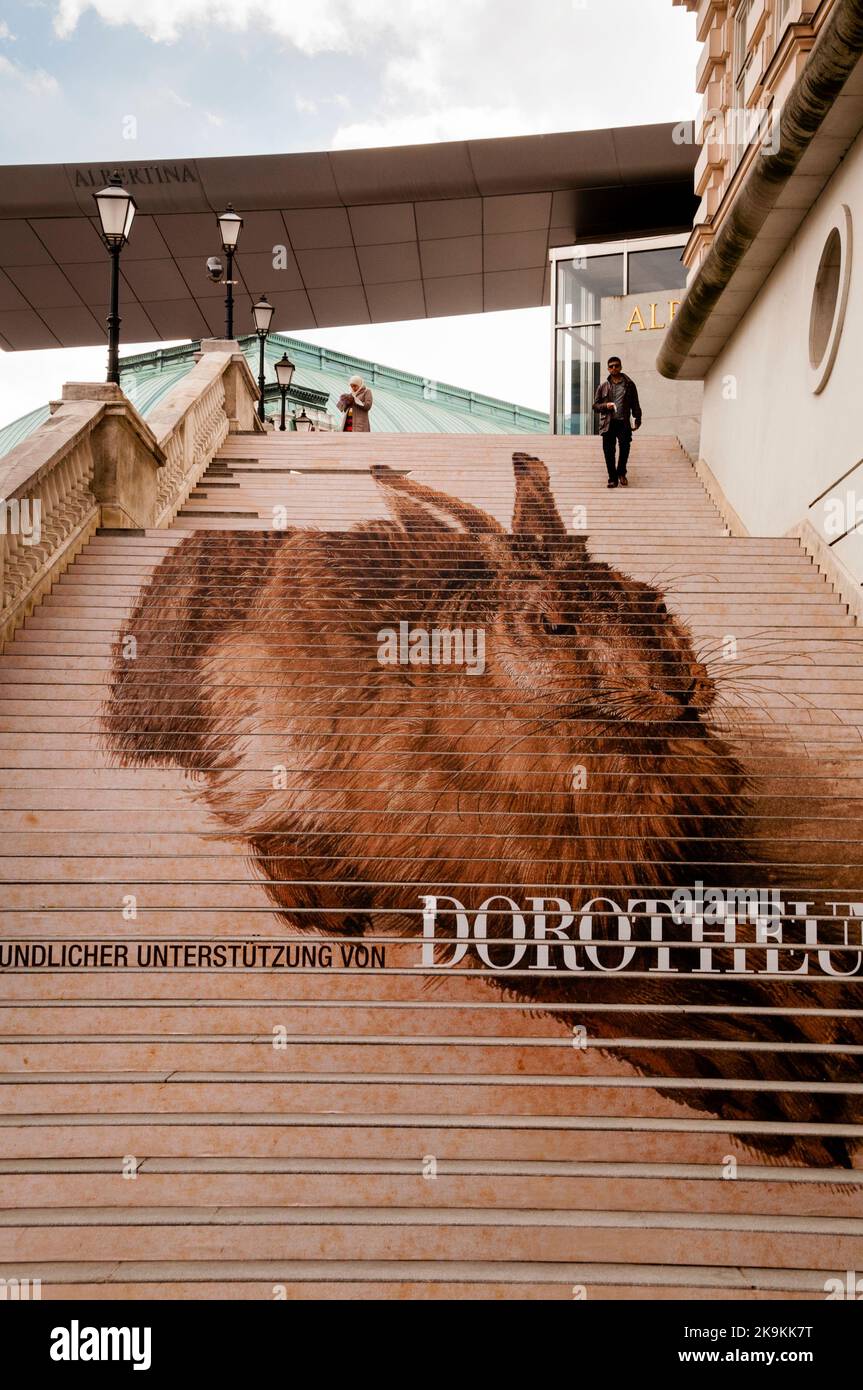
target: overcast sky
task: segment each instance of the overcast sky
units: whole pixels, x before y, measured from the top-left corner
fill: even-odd
[[[387,0],[0,0],[0,163],[77,162],[96,163],[342,148],[595,128],[691,118],[696,111],[694,17],[667,0]],[[303,332],[299,336],[418,373],[547,409],[549,348],[547,309]],[[103,379],[105,353],[101,348],[3,355],[0,361],[0,425],[56,394],[63,379]]]

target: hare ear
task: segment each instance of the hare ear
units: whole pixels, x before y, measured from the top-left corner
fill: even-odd
[[[437,516],[400,490],[388,489],[386,499],[388,509],[393,519],[401,529],[415,536],[425,533],[454,534],[453,528],[447,525]],[[376,469],[372,468],[372,473],[376,476]],[[385,480],[376,478],[379,482]]]
[[[457,531],[471,535],[506,535],[505,530],[492,516],[463,500],[435,490],[392,470],[387,465],[373,465],[370,471],[376,482],[386,486],[388,506],[396,519],[412,529],[429,529]]]
[[[558,511],[550,486],[548,471],[544,463],[539,459],[522,452],[515,452],[512,457],[516,486],[512,523],[512,534],[523,541],[530,541],[544,551],[567,539],[567,531]]]

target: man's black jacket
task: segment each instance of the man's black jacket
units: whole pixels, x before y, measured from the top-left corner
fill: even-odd
[[[621,373],[621,378],[625,385],[625,389],[623,401],[623,419],[629,425],[630,416],[634,417],[635,423],[641,425],[642,413],[635,383],[626,374]],[[610,380],[606,379],[598,386],[594,399],[593,407],[596,412],[602,404],[613,403],[612,385]],[[600,416],[600,434],[607,433],[611,420],[616,417],[610,411],[602,410]]]

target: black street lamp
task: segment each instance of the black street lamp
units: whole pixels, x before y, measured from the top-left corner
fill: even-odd
[[[111,177],[107,186],[93,195],[97,205],[102,239],[111,255],[111,280],[109,313],[106,320],[108,332],[108,362],[107,381],[119,384],[119,332],[121,320],[119,313],[119,260],[121,251],[128,238],[136,210],[135,198],[123,187],[119,174],[115,172]]]
[[[285,352],[282,357],[274,365],[274,369],[281,395],[281,414],[280,431],[285,431],[286,427],[285,421],[286,393],[291,383],[295,368]]]
[[[303,407],[299,416],[295,418],[295,429],[299,432],[311,432],[314,428],[314,423],[312,419],[307,416]]]
[[[259,387],[258,416],[261,422],[265,422],[265,345],[274,311],[274,307],[267,300],[266,295],[262,295],[259,301],[253,305],[253,313],[256,331],[259,337],[260,348],[259,371],[258,381]]]
[[[230,203],[227,208],[217,219],[221,240],[222,249],[226,257],[226,276],[227,292],[225,300],[226,318],[226,339],[232,339],[234,335],[233,326],[233,258],[244,221],[234,210]]]

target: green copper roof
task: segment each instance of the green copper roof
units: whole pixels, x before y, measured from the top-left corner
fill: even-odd
[[[273,364],[286,350],[296,366],[294,382],[297,400],[303,399],[304,392],[313,393],[338,423],[336,400],[346,390],[349,377],[359,373],[374,392],[372,429],[381,432],[503,433],[542,433],[550,428],[547,414],[430,379],[275,333],[267,340],[265,373],[268,384],[275,380]],[[145,418],[191,367],[199,344],[195,342],[120,359],[122,386],[131,401]],[[0,429],[0,456],[4,455],[49,416],[47,404]],[[256,378],[258,372],[259,344],[255,334],[239,340]]]
[[[49,417],[49,407],[45,405],[37,408],[7,425],[0,432],[0,458],[23,440]]]
[[[122,382],[125,393],[142,415],[146,416],[161,399],[185,374],[193,363],[190,354],[173,362],[142,371],[131,382],[126,376]],[[50,413],[48,404],[37,408],[0,429],[0,457],[6,454],[48,418]]]
[[[268,337],[265,355],[265,375],[268,383],[275,382],[274,363],[286,350],[296,366],[294,386],[310,389],[328,398],[326,409],[338,420],[336,403],[352,375],[359,373],[375,394],[372,429],[382,432],[453,432],[464,433],[541,432],[549,430],[548,416],[541,412],[326,348],[280,334]],[[194,343],[123,359],[121,366],[124,387],[137,403],[132,390],[141,390],[145,379],[158,379],[159,372],[174,372],[181,360],[188,365],[198,345]],[[259,359],[259,342],[254,334],[238,340],[257,378]],[[125,386],[130,373],[134,374],[135,388]],[[141,406],[143,413],[155,403],[154,399]]]

